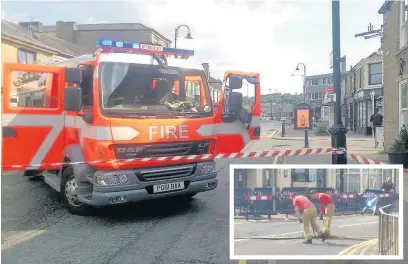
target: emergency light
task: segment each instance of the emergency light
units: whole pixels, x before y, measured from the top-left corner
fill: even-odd
[[[149,44],[145,44],[129,42],[109,40],[105,39],[97,40],[97,50],[100,52],[106,52],[129,53],[142,53],[168,55],[172,55],[179,56],[183,58],[187,58],[194,55],[194,51],[192,50],[177,49],[173,48],[164,47],[160,45]]]

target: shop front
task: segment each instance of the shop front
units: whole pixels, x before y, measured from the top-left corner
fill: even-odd
[[[372,135],[372,130],[370,122],[370,118],[374,113],[376,107],[382,108],[383,88],[378,88],[376,89],[366,89],[359,92],[355,95],[355,102],[354,107],[355,115],[354,124],[355,132],[364,135]]]

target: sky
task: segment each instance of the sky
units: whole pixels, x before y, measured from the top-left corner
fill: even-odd
[[[41,22],[45,25],[55,25],[56,21],[74,21],[79,24],[131,22],[137,22],[153,28],[169,39],[174,40],[174,30],[178,25],[185,24],[190,27],[193,40],[184,40],[185,30],[179,31],[178,48],[195,48],[195,60],[210,63],[211,77],[222,78],[224,70],[238,70],[259,72],[261,76],[262,94],[273,92],[292,93],[302,93],[302,71],[294,72],[298,63],[305,63],[307,67],[307,75],[321,74],[330,72],[330,52],[332,51],[331,0],[299,0],[295,1],[281,0],[184,0],[106,1],[16,1],[2,1],[2,19],[17,23],[31,20]],[[382,16],[377,13],[385,0],[340,0],[341,30],[341,55],[347,57],[347,69],[380,48],[380,38],[371,39],[355,38],[355,34],[367,31],[368,24],[372,23],[375,29],[379,29],[382,23]],[[250,90],[249,95],[253,95]]]

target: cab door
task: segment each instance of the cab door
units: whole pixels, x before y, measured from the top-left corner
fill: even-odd
[[[217,144],[216,142],[215,153],[232,153],[241,152],[251,141],[260,139],[260,115],[261,111],[260,102],[260,81],[259,74],[235,71],[225,72],[223,85],[215,118],[217,123],[215,131]],[[254,95],[252,105],[248,106],[248,100],[244,100],[242,89],[252,89],[250,94]],[[246,109],[249,117],[245,123],[242,110],[240,115],[237,110],[241,108]],[[248,87],[243,87],[244,80],[248,83]]]
[[[62,161],[62,153],[64,145],[64,109],[63,102],[64,98],[65,76],[65,68],[31,64],[3,63],[2,100],[2,171],[34,169],[47,170],[59,168],[51,163],[58,163]],[[45,95],[47,89],[52,89],[53,100],[54,104],[46,104]],[[44,83],[44,76],[48,80]]]

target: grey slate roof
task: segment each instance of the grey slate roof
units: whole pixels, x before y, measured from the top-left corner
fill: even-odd
[[[31,36],[30,32],[23,27],[20,26],[16,24],[3,20],[1,20],[1,35],[3,35],[12,38],[40,47],[47,49],[51,49],[51,51],[56,51],[56,50],[37,40],[32,37]]]
[[[154,32],[162,38],[168,42],[172,41],[168,39],[152,28],[146,26],[140,23],[102,23],[100,24],[76,24],[76,30],[81,31],[87,31],[108,30],[150,30]],[[49,35],[55,33],[56,29],[56,25],[52,25],[50,26],[43,26],[43,31]]]
[[[56,37],[41,33],[31,33],[30,31],[23,27],[8,21],[2,20],[1,23],[2,35],[12,38],[43,48],[50,50],[52,52],[54,52],[66,57],[73,57],[89,53],[86,49],[78,45],[62,39]]]

